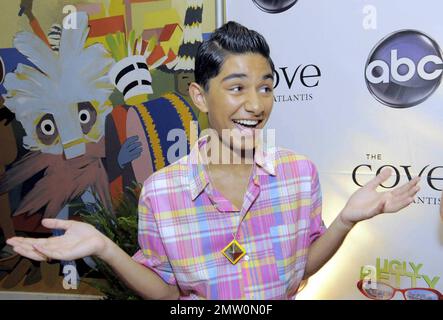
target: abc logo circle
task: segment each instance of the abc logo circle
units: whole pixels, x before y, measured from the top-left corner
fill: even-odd
[[[253,0],[253,3],[257,5],[257,7],[261,9],[263,11],[269,13],[280,13],[285,11],[291,8],[298,0]]]
[[[397,108],[406,108],[418,105],[430,97],[440,84],[442,76],[443,63],[441,50],[436,42],[431,38],[422,32],[415,30],[402,30],[391,34],[380,41],[374,48],[370,54],[366,64],[365,75],[366,83],[371,94],[380,102],[390,107]]]

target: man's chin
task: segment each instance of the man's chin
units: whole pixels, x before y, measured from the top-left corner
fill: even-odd
[[[242,156],[242,157],[253,156],[254,150],[255,152],[256,147],[253,143],[249,144],[250,143],[241,143],[235,144],[235,142],[233,146],[231,149],[233,152],[238,154]]]

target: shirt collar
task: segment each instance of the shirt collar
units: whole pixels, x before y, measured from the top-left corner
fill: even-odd
[[[275,147],[271,147],[267,145],[264,143],[259,143],[255,151],[254,157],[254,161],[257,165],[257,166],[261,168],[264,174],[275,176],[276,175],[275,168],[276,164],[275,159],[276,152]]]
[[[190,152],[188,160],[190,169],[189,180],[192,200],[195,200],[201,192],[205,189],[209,182],[207,174],[203,160],[200,154],[200,150],[206,145],[209,136],[207,135],[202,137],[195,143]],[[254,176],[261,175],[270,175],[275,176],[275,148],[264,147],[264,144],[260,143],[255,152],[254,161],[257,166],[256,172],[254,172]]]

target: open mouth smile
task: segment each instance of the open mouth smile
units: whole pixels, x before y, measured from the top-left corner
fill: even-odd
[[[258,127],[258,125],[263,121],[261,120],[232,120],[237,127],[242,130],[243,129],[254,129]]]

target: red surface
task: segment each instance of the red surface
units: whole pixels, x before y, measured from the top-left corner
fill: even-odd
[[[159,38],[160,41],[166,41],[170,40],[171,37],[177,27],[178,27],[181,29],[179,25],[175,23],[176,24],[171,24],[165,25]]]
[[[124,15],[115,16],[97,19],[89,21],[90,30],[89,33],[89,37],[98,37],[119,32],[125,32],[125,24]]]
[[[154,49],[150,56],[148,57],[147,62],[148,66],[153,64],[161,58],[165,56],[165,54],[161,46],[159,45],[157,45]]]

